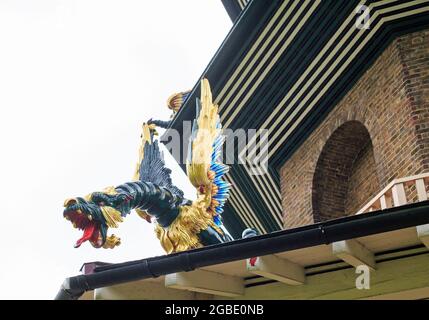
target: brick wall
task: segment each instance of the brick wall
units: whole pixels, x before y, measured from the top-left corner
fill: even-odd
[[[371,141],[368,141],[363,147],[354,162],[349,178],[348,191],[345,203],[345,214],[347,215],[355,213],[361,209],[362,205],[368,202],[381,190],[380,183],[377,174],[373,149]]]
[[[429,171],[429,29],[403,36],[393,41],[355,85],[304,143],[284,165],[281,171],[284,224],[286,228],[303,225],[335,217],[352,214],[356,211],[393,179]]]

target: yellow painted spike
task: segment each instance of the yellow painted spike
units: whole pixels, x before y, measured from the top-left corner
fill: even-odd
[[[218,134],[220,133],[216,126],[218,119],[218,106],[213,103],[210,85],[207,79],[201,79],[201,108],[199,118],[197,119],[198,127],[198,132],[192,144],[192,158],[190,163],[187,163],[187,170],[188,176],[192,184],[197,188],[201,186],[207,186],[211,184],[208,174],[211,162],[211,157],[213,150],[213,144]]]

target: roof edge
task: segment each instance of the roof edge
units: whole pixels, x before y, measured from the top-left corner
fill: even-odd
[[[429,201],[412,204],[364,214],[331,220],[325,222],[248,238],[167,255],[105,266],[97,268],[95,273],[66,278],[55,299],[62,300],[68,300],[77,299],[86,291],[108,286],[179,272],[188,271],[207,266],[287,251],[361,237],[429,223]]]

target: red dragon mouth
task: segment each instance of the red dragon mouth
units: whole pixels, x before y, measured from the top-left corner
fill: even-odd
[[[92,221],[91,221],[85,226],[83,236],[79,239],[77,241],[74,247],[77,248],[81,246],[81,244],[88,240],[95,246],[99,246],[98,243],[100,233],[96,223]]]
[[[82,237],[76,241],[74,247],[77,248],[81,246],[84,242],[89,240],[94,247],[99,247],[103,244],[100,236],[99,224],[91,220],[85,215],[79,211],[69,211],[64,214],[64,217],[72,222],[73,226],[78,229],[84,231]]]

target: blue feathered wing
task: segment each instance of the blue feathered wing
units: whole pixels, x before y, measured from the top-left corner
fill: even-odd
[[[216,224],[220,226],[222,225],[221,215],[224,210],[223,208],[229,196],[230,184],[223,180],[230,167],[222,163],[222,148],[226,137],[222,133],[222,128],[218,111],[218,106],[212,102],[212,96],[209,83],[207,79],[201,80],[201,99],[197,99],[196,104],[197,109],[196,118],[194,121],[190,143],[188,148],[187,173],[191,182],[197,189],[199,195],[205,195],[208,201],[208,205],[207,210],[213,215],[213,219]]]

